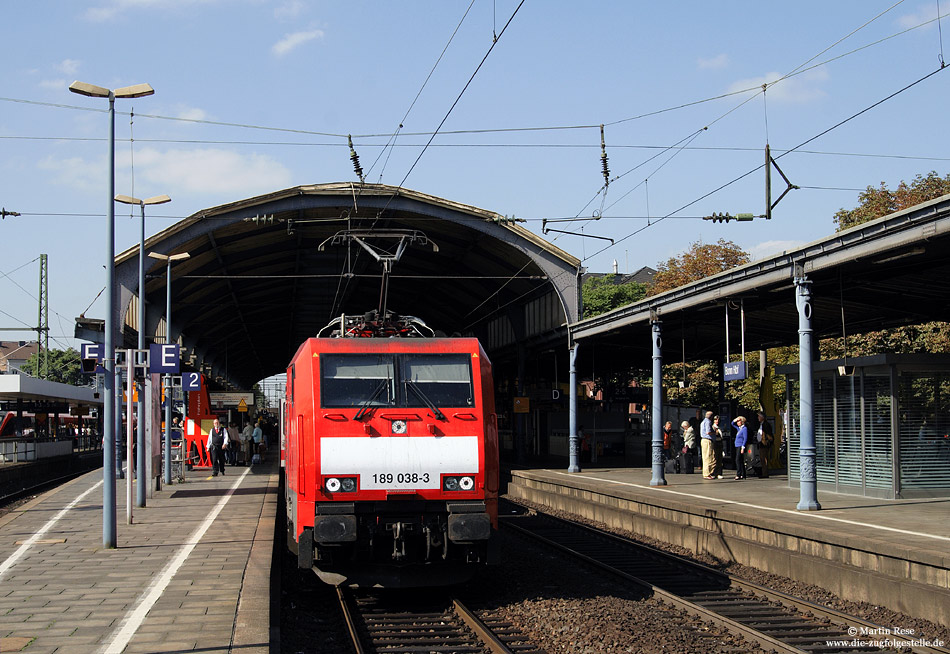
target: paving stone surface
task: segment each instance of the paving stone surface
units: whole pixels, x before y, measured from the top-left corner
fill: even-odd
[[[260,654],[269,651],[269,643],[248,637],[239,623],[268,621],[267,615],[252,621],[238,616],[242,604],[260,596],[265,607],[270,588],[259,576],[245,574],[254,550],[255,565],[270,565],[277,486],[277,469],[275,464],[231,468],[226,476],[212,477],[202,470],[188,472],[184,483],[167,486],[147,500],[147,507],[133,507],[133,525],[126,524],[125,480],[116,481],[117,548],[103,548],[102,472],[94,471],[40,497],[0,519],[0,645],[0,651],[39,654],[104,652],[121,644],[123,652],[177,652],[196,649],[206,652],[231,652],[239,639],[241,653]],[[134,615],[150,602],[149,595],[181,553],[191,550],[139,622]],[[46,530],[18,556],[21,546],[46,526]],[[64,511],[81,493],[97,485],[82,501]],[[219,510],[212,522],[206,522],[215,510]],[[4,562],[19,557],[4,570]],[[194,535],[205,528],[199,540]]]

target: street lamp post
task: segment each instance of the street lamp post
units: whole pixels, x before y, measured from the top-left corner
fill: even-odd
[[[106,307],[103,363],[105,368],[103,402],[103,477],[104,481],[103,498],[103,547],[115,548],[117,544],[116,529],[116,499],[115,495],[116,457],[120,455],[121,449],[116,449],[115,432],[116,407],[114,393],[115,353],[113,341],[115,321],[114,272],[115,259],[114,208],[115,184],[115,119],[114,102],[116,98],[134,98],[152,95],[154,91],[149,84],[139,84],[113,90],[75,80],[69,87],[69,91],[89,97],[109,98],[109,197],[106,246],[107,250],[106,273]]]
[[[173,399],[173,390],[171,380],[171,375],[165,374],[165,398],[166,402],[165,413],[164,462],[163,471],[165,484],[171,484],[171,410]],[[166,329],[166,343],[171,343],[171,262],[191,258],[188,252],[171,255],[166,255],[158,253],[150,252],[148,257],[167,262],[166,290],[166,311],[165,315]]]
[[[145,205],[163,204],[172,201],[168,195],[155,196],[144,200],[120,194],[115,196],[115,201],[125,204],[140,206],[141,215],[140,228],[139,263],[138,322],[138,340],[137,345],[140,352],[138,363],[143,363],[144,356],[141,352],[145,349],[145,298],[144,294],[145,276]],[[145,421],[144,385],[138,385],[137,419],[138,429],[136,441],[137,454],[135,463],[136,469],[136,506],[144,507],[146,503],[145,452]]]

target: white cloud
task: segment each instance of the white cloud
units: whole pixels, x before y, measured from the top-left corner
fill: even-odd
[[[324,34],[323,30],[315,29],[313,30],[293,33],[287,35],[272,47],[272,52],[278,56],[282,56],[303,44],[315,39],[322,38]]]
[[[65,89],[69,86],[70,82],[64,79],[53,79],[49,80],[42,80],[39,82],[39,86],[44,89],[61,91]]]
[[[255,154],[245,155],[221,149],[177,150],[160,151],[150,147],[134,153],[136,188],[157,189],[175,198],[176,194],[205,195],[221,194],[241,198],[291,186],[291,172],[272,157]],[[105,157],[91,161],[81,158],[62,159],[47,157],[38,164],[40,169],[48,171],[54,175],[54,184],[97,194],[106,184],[107,170]],[[117,180],[129,174],[129,153],[119,151],[116,160]]]
[[[826,93],[821,87],[821,83],[829,79],[828,73],[821,67],[802,74],[788,78],[776,83],[783,75],[776,72],[770,72],[760,77],[738,80],[729,86],[728,91],[733,92],[749,89],[760,91],[763,84],[769,84],[767,92],[769,101],[799,104],[807,103],[824,97]]]
[[[206,120],[208,117],[207,113],[202,109],[183,105],[178,105],[175,109],[175,116],[180,119],[197,121]]]
[[[75,74],[79,69],[81,61],[70,59],[64,59],[58,66],[59,71],[65,74],[70,75]]]
[[[246,155],[221,149],[175,150],[164,151],[148,148],[135,153],[136,178],[147,185],[165,189],[170,196],[175,188],[190,193],[224,193],[244,197],[289,186],[291,177],[290,171],[272,157],[254,154]]]
[[[301,0],[289,0],[274,9],[274,17],[281,20],[289,20],[299,17],[307,8],[306,3]]]
[[[101,160],[93,163],[78,157],[63,159],[48,157],[38,163],[38,168],[53,173],[55,184],[81,190],[98,189],[103,187],[106,182],[107,175],[105,161]]]
[[[780,254],[783,252],[796,249],[806,244],[806,241],[798,240],[770,240],[754,245],[749,249],[749,253],[754,261],[762,260],[774,255]]]
[[[937,7],[932,3],[924,5],[920,5],[914,13],[899,16],[898,23],[903,29],[908,29],[937,18]],[[935,27],[932,23],[928,28]]]
[[[714,57],[708,58],[698,58],[697,63],[699,69],[714,70],[725,69],[729,63],[729,58],[727,54],[723,53]]]
[[[156,9],[161,10],[176,9],[192,5],[218,1],[216,0],[107,0],[103,5],[90,8],[85,12],[85,18],[92,22],[103,22],[114,19],[120,14],[130,10],[139,9]]]

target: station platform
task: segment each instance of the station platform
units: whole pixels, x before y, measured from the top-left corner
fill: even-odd
[[[512,469],[507,492],[512,499],[524,499],[705,554],[725,562],[736,562],[824,588],[844,599],[868,602],[950,626],[950,498],[885,500],[818,491],[819,511],[798,511],[799,489],[790,488],[785,474],[735,481],[727,470],[723,479],[707,480],[700,474],[668,474],[667,485],[651,486],[651,468],[592,468],[576,473],[551,468]]]
[[[93,471],[37,498],[0,518],[0,653],[23,651],[33,654],[178,652],[182,651],[268,653],[270,642],[271,570],[280,464],[273,457],[263,465],[227,467],[225,476],[213,477],[207,468],[185,472],[184,482],[164,486],[141,508],[133,506],[133,524],[127,524],[125,479],[116,482],[117,518],[117,548],[103,548],[102,470]]]

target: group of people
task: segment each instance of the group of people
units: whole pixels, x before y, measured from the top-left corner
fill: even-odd
[[[678,435],[674,429],[672,421],[667,421],[662,429],[664,455],[667,461],[675,461],[675,470],[679,473],[692,474],[694,466],[693,455],[696,445],[696,436],[695,431],[688,421],[683,421],[680,426],[682,431]]]
[[[698,439],[693,426],[687,421],[681,422],[681,431],[678,438],[674,432],[672,421],[667,421],[663,428],[663,448],[668,460],[676,458],[679,462],[678,472],[689,474],[693,472],[697,441],[699,442],[702,462],[702,474],[705,479],[723,479],[724,433],[720,423],[720,417],[708,410],[700,424]],[[772,446],[773,430],[764,413],[760,411],[757,415],[758,419],[757,431],[751,434],[745,417],[740,415],[731,421],[737,431],[734,439],[736,472],[733,480],[743,480],[747,478],[747,459],[757,475],[762,478],[768,477],[767,450]]]
[[[239,435],[237,425],[233,422],[226,428],[217,416],[213,421],[213,426],[209,432],[206,446],[212,462],[212,476],[225,475],[225,464],[232,465],[250,465],[254,456],[257,455],[263,464],[268,442],[263,418],[259,418],[255,423],[248,423]],[[243,463],[238,464],[238,452],[239,448],[243,453]]]

